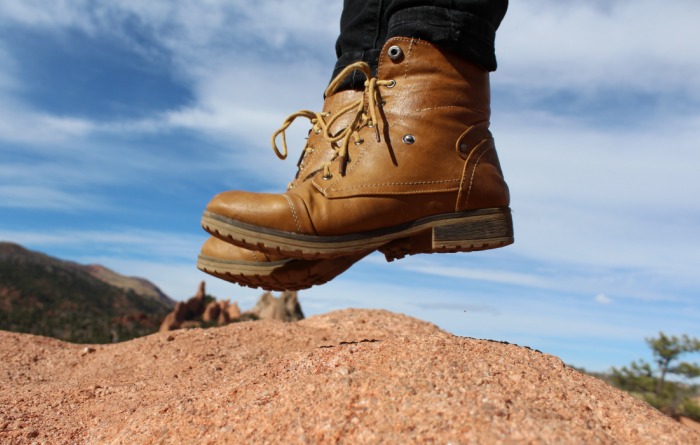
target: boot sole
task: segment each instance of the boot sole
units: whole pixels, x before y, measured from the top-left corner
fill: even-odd
[[[501,247],[514,242],[511,209],[506,207],[484,209],[426,217],[413,222],[385,229],[362,233],[338,236],[313,236],[281,231],[248,224],[205,210],[202,219],[202,226],[209,233],[234,244],[251,249],[293,258],[309,260],[354,255],[379,249],[384,253],[389,261],[408,255],[420,253],[466,252]]]
[[[323,260],[297,260],[293,259],[271,262],[252,262],[229,260],[203,255],[198,256],[197,267],[204,272],[221,279],[247,287],[254,288],[260,288],[271,291],[300,290],[323,284],[341,274],[367,254]]]

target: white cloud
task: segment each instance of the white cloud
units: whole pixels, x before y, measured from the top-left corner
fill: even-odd
[[[601,128],[580,123],[574,118],[523,114],[494,115],[494,132],[505,174],[511,189],[517,243],[510,248],[514,254],[552,264],[615,270],[622,274],[651,276],[690,288],[698,283],[694,265],[700,263],[700,246],[695,235],[695,223],[700,215],[700,205],[696,198],[700,192],[700,182],[695,171],[700,159],[696,144],[700,136],[698,115],[668,116],[649,126],[629,126],[621,128]]]
[[[562,254],[561,259],[557,261],[547,258],[547,253],[535,252],[530,256],[524,256],[513,245],[498,251],[428,256],[420,255],[398,261],[394,267],[409,273],[444,278],[455,286],[488,286],[534,292],[541,291],[549,293],[554,292],[582,294],[593,293],[601,289],[631,301],[687,303],[693,300],[692,291],[697,285],[697,280],[675,270],[670,272],[657,270],[653,267],[646,268],[603,266],[591,262],[578,264],[569,256]],[[673,279],[685,282],[675,284],[673,292],[667,283]]]
[[[206,234],[194,235],[187,233],[179,233],[131,228],[116,228],[109,230],[63,229],[53,231],[49,233],[39,233],[35,231],[5,230],[0,230],[0,240],[5,240],[17,243],[29,248],[37,248],[41,245],[49,251],[62,251],[67,249],[73,252],[100,252],[102,257],[124,258],[152,258],[153,262],[176,264],[180,262],[193,262],[199,252],[201,245],[206,238]]]
[[[4,185],[0,184],[0,207],[11,208],[37,208],[45,210],[62,210],[70,212],[79,209],[88,209],[99,210],[105,208],[95,196],[54,189],[50,187],[23,185]]]
[[[230,165],[232,169],[248,169],[252,165],[266,165],[266,181],[274,177],[275,189],[282,189],[293,173],[293,163],[276,162],[268,140],[287,114],[302,108],[320,109],[322,94],[332,70],[334,41],[337,34],[340,4],[309,0],[293,3],[281,1],[256,3],[224,1],[159,1],[147,2],[131,1],[103,4],[88,2],[51,2],[9,0],[0,4],[0,23],[20,24],[49,32],[77,29],[88,34],[118,39],[133,50],[151,57],[162,57],[152,53],[157,46],[167,53],[167,62],[175,71],[174,76],[191,90],[194,99],[187,106],[158,112],[137,120],[93,120],[68,116],[51,116],[37,110],[17,96],[6,91],[7,100],[0,101],[0,140],[37,148],[50,147],[54,157],[68,159],[65,152],[76,151],[70,146],[78,143],[85,147],[87,141],[127,135],[154,135],[184,129],[211,140],[209,166],[198,165],[210,171],[215,165]],[[128,157],[120,146],[121,158],[108,161],[109,166],[123,166],[131,160],[138,169],[161,164],[169,159],[149,162],[147,150]],[[289,132],[290,146],[302,145],[306,129],[296,124]],[[81,163],[93,162],[96,166],[85,171],[100,170],[107,160],[90,153]],[[0,68],[8,73],[7,78],[20,82],[7,68]],[[186,167],[198,166],[189,158]],[[141,34],[146,35],[145,43],[139,40]]]
[[[575,205],[605,204],[610,206],[627,205],[643,208],[653,205],[657,209],[684,208],[691,197],[700,191],[700,181],[692,181],[692,173],[700,158],[694,142],[700,137],[700,114],[689,114],[682,116],[669,116],[656,120],[653,126],[629,126],[622,129],[603,128],[578,122],[576,117],[565,118],[557,117],[534,119],[526,114],[504,114],[493,118],[501,156],[508,165],[509,175],[525,187],[514,189],[517,194],[548,199],[556,196],[565,197]],[[673,150],[662,148],[671,146]]]
[[[595,296],[595,301],[598,303],[606,305],[610,304],[614,301],[611,298],[604,294],[599,294]]]
[[[173,127],[183,127],[214,134],[237,135],[243,132],[246,141],[268,137],[276,117],[295,110],[294,103],[307,108],[319,102],[322,89],[330,74],[334,41],[337,35],[340,4],[307,0],[300,2],[275,1],[254,3],[238,1],[131,1],[103,4],[88,2],[54,2],[7,0],[0,5],[0,21],[54,30],[76,28],[90,34],[99,33],[121,39],[137,50],[152,52],[153,41],[165,49],[182,79],[188,79],[196,96],[192,106],[136,122],[115,122],[100,126],[84,120],[57,117],[53,120],[31,114],[13,121],[7,112],[1,122],[8,122],[3,136],[44,140],[55,129],[59,135],[82,136],[92,130],[116,128],[144,131]],[[500,30],[497,48],[502,65],[494,79],[505,88],[552,90],[562,88],[580,92],[606,88],[636,89],[654,93],[678,90],[691,94],[700,91],[700,54],[692,58],[693,51],[700,51],[700,35],[689,31],[695,28],[693,9],[699,9],[697,2],[681,1],[667,5],[647,0],[631,3],[622,1],[561,3],[551,0],[533,0],[513,3]],[[147,34],[149,43],[143,44],[135,37],[134,26]],[[30,121],[35,123],[34,131],[8,132],[8,128],[27,128]]]
[[[88,2],[84,0],[75,0],[71,1],[59,0],[47,3],[40,0],[8,0],[0,3],[0,16],[3,22],[16,23],[33,26],[48,26],[52,27],[69,26],[74,26],[81,23],[85,23],[85,9]]]
[[[193,0],[154,0],[147,2],[128,0],[115,3],[96,3],[83,0],[46,2],[39,0],[4,0],[0,6],[0,23],[17,24],[54,31],[69,28],[92,34],[101,33],[117,37],[130,44],[135,49],[148,50],[139,39],[145,35],[173,53],[177,63],[184,69],[204,72],[209,67],[201,66],[201,62],[211,62],[212,56],[226,54],[235,49],[239,52],[255,53],[267,48],[271,50],[285,48],[293,45],[299,50],[324,48],[332,55],[334,40],[337,35],[341,6],[338,2],[320,2],[316,0],[302,0],[295,2],[276,0],[253,3],[245,1],[215,0],[204,2]],[[290,58],[292,52],[272,52],[270,59]]]
[[[15,89],[17,85],[16,76],[16,62],[4,46],[2,42],[0,42],[0,92],[7,90],[11,90]]]
[[[700,34],[696,32],[696,19],[700,13],[700,3],[692,0],[683,0],[661,3],[651,0],[594,2],[588,1],[561,2],[554,0],[530,0],[510,3],[509,10],[497,37],[497,53],[500,65],[498,77],[503,83],[542,90],[563,89],[584,92],[605,88],[654,92],[679,91],[700,99]]]
[[[455,266],[453,267],[436,264],[432,264],[429,260],[423,261],[416,259],[403,268],[410,271],[452,278],[457,278],[466,280],[483,281],[505,284],[530,287],[549,287],[551,286],[545,278],[536,275],[505,270],[475,268],[468,268]]]
[[[308,61],[303,63],[289,62],[282,64],[277,61],[239,60],[233,59],[225,62],[219,62],[205,75],[200,78],[195,89],[197,97],[196,103],[189,107],[168,113],[166,119],[167,125],[192,129],[230,138],[236,137],[257,145],[269,146],[269,137],[281,124],[285,116],[301,108],[320,109],[322,105],[323,91],[330,76],[330,70]]]
[[[55,116],[33,110],[27,105],[12,97],[5,95],[0,91],[0,134],[0,139],[8,142],[34,145],[45,144],[55,144],[86,136],[95,128],[95,124],[87,119],[76,118],[67,116]]]

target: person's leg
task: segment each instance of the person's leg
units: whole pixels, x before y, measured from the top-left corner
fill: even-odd
[[[508,6],[508,0],[388,0],[385,13],[387,28],[386,39],[394,37],[410,37],[425,40],[442,48],[453,51],[465,59],[482,67],[488,71],[495,71],[497,66],[494,48],[494,44],[496,31],[504,17]]]
[[[363,61],[369,64],[375,76],[380,52],[386,40],[392,37],[403,37],[418,38],[452,51],[489,71],[494,71],[497,67],[494,46],[495,34],[507,10],[509,0],[345,0],[340,23],[340,34],[336,43],[336,52],[338,59],[333,72],[333,79],[347,66],[355,62]],[[347,79],[340,89],[355,88],[359,89],[363,87],[364,77],[356,74]]]
[[[335,45],[337,60],[332,76],[334,78],[347,66],[360,60],[370,65],[375,74],[381,48],[386,38],[386,25],[384,17],[384,8],[385,0],[345,0],[340,22],[340,33]],[[358,73],[354,73],[340,86],[339,90],[350,89],[363,89],[365,77]]]

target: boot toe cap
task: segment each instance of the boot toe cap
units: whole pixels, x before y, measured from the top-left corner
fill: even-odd
[[[278,256],[270,255],[240,247],[229,243],[215,237],[209,237],[202,246],[200,255],[221,260],[251,263],[264,263],[282,260],[286,258]]]
[[[292,200],[282,194],[270,194],[239,191],[228,191],[216,195],[209,203],[206,208],[206,212],[217,214],[238,222],[260,227],[289,232],[301,232],[299,213],[297,207]]]

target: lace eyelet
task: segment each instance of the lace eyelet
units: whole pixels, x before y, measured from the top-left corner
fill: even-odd
[[[329,180],[333,178],[333,175],[331,174],[327,175],[329,176],[323,175],[322,178],[324,180]]]
[[[360,145],[364,143],[364,139],[360,139],[354,142],[355,145]]]
[[[414,135],[410,134],[405,134],[402,139],[404,143],[409,145],[415,143],[416,141],[416,139]]]
[[[388,55],[391,60],[395,62],[397,62],[401,60],[403,56],[403,52],[401,48],[396,45],[392,45],[388,50]]]
[[[396,81],[392,79],[392,80],[389,81],[389,84],[386,85],[387,88],[392,88],[396,85]]]

